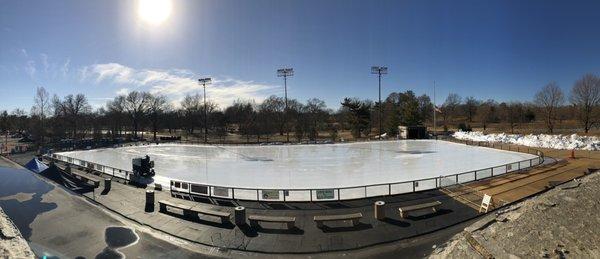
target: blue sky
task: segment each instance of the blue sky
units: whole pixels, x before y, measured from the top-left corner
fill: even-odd
[[[360,1],[344,0],[313,1],[263,0],[241,1],[218,0],[173,1],[171,16],[161,25],[152,25],[139,20],[136,1],[109,0],[97,1],[0,1],[0,110],[31,107],[35,87],[43,86],[52,94],[85,93],[96,108],[119,93],[135,90],[145,90],[166,95],[176,102],[187,93],[194,93],[201,89],[193,82],[197,77],[212,76],[215,81],[208,91],[209,97],[224,106],[239,98],[253,98],[258,101],[271,94],[283,95],[282,80],[276,77],[275,69],[282,67],[294,67],[295,75],[288,81],[289,96],[303,101],[312,97],[322,98],[332,108],[337,108],[343,97],[377,98],[377,79],[369,73],[371,65],[387,65],[390,73],[383,78],[383,96],[393,91],[412,90],[419,94],[432,94],[433,80],[437,83],[437,100],[441,103],[449,92],[482,99],[493,98],[499,100],[531,100],[537,90],[550,81],[555,81],[567,92],[574,81],[585,73],[600,73],[600,1]]]

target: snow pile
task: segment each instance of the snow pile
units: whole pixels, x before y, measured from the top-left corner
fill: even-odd
[[[541,134],[537,135],[529,134],[531,135],[508,134],[503,133],[497,134],[484,134],[478,131],[474,132],[464,132],[460,131],[453,134],[453,137],[462,140],[467,140],[489,142],[498,142],[514,144],[532,147],[559,149],[565,149],[569,150],[573,149],[582,150],[600,150],[600,138],[593,136],[578,136],[577,134],[567,135],[553,135]]]

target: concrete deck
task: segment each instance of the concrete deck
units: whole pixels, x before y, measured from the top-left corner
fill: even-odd
[[[417,193],[353,201],[318,203],[271,203],[240,201],[219,201],[205,198],[184,200],[179,198],[172,197],[169,191],[157,191],[154,211],[148,213],[145,206],[145,189],[129,185],[113,183],[109,193],[102,193],[104,182],[95,192],[82,193],[87,197],[110,209],[139,223],[155,229],[193,242],[222,248],[265,253],[314,253],[361,248],[408,238],[451,226],[477,216],[477,212],[471,208],[437,190]],[[180,212],[168,213],[158,212],[157,200],[166,200],[200,208],[232,212],[235,206],[246,206],[248,215],[291,216],[296,217],[296,228],[289,230],[281,223],[261,223],[261,228],[239,227],[230,222],[221,225],[220,219],[202,216],[194,219],[182,217]],[[413,216],[401,220],[397,207],[430,202],[439,199],[443,204],[437,213]],[[317,215],[346,214],[360,212],[364,215],[359,224],[353,228],[349,222],[328,222],[324,228],[317,228],[312,218]],[[387,218],[381,221],[374,219],[372,203],[377,200],[385,200]],[[90,174],[91,177],[102,178]]]

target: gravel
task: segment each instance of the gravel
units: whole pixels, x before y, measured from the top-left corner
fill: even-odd
[[[448,242],[434,250],[430,258],[479,258],[483,257],[480,253],[476,252],[473,245],[468,242],[464,235],[470,235],[495,258],[530,258],[534,257],[551,258],[600,258],[600,192],[600,173],[594,173],[576,182],[567,183],[538,196],[512,205],[506,209],[496,212],[494,221],[490,224],[487,217],[481,220],[487,223],[483,228],[469,227],[462,233],[455,236]],[[565,186],[569,188],[560,188]]]

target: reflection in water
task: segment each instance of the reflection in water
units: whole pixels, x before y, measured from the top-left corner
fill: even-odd
[[[48,203],[42,202],[42,196],[52,190],[54,186],[39,179],[30,172],[26,170],[22,169],[4,168],[0,167],[0,197],[19,197],[21,193],[34,193],[30,200],[20,201],[16,199],[4,199],[0,200],[0,205],[4,211],[14,223],[22,234],[25,239],[29,241],[31,234],[31,230],[30,225],[39,214],[55,209],[58,206],[54,203]]]

